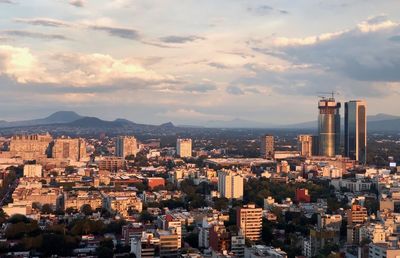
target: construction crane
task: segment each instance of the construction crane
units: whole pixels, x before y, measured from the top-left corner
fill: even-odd
[[[334,91],[331,92],[317,92],[317,94],[321,94],[323,95],[318,95],[318,97],[322,99],[326,99],[326,96],[329,95],[330,95],[333,100],[335,97],[335,95],[340,95],[340,92]]]

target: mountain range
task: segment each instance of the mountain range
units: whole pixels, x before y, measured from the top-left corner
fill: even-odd
[[[89,117],[80,115],[72,111],[60,111],[52,114],[47,117],[38,119],[19,121],[7,122],[9,121],[0,121],[0,128],[12,128],[46,126],[61,126],[71,128],[139,128],[143,130],[158,128],[165,130],[171,129],[177,127],[171,122],[160,125],[148,125],[135,123],[126,119],[116,119],[112,121],[108,121],[95,117]],[[317,126],[317,121],[313,121],[294,124],[284,125],[271,124],[241,119],[235,119],[227,121],[217,120],[209,121],[197,126],[184,125],[178,127],[193,128],[257,128],[296,129],[316,130]],[[397,116],[385,114],[378,114],[376,115],[368,116],[368,130],[373,131],[400,131],[400,116]]]

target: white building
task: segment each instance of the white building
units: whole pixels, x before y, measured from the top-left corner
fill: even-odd
[[[176,147],[177,153],[178,156],[182,158],[187,157],[191,157],[192,155],[192,140],[190,139],[177,139]]]
[[[135,137],[131,136],[121,136],[116,138],[115,149],[115,155],[119,157],[125,158],[128,156],[132,155],[136,156],[138,151],[137,141]]]
[[[218,172],[218,192],[219,190],[221,196],[230,199],[242,199],[243,197],[244,183],[244,179],[241,175],[236,172],[228,170],[222,170]]]
[[[26,164],[28,165],[24,165],[24,170],[23,172],[25,177],[42,177],[42,166],[38,164]]]

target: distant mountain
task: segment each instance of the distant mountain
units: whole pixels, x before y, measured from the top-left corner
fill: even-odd
[[[385,114],[380,113],[380,114],[368,116],[367,119],[367,126],[369,131],[400,131],[400,116]],[[284,126],[282,128],[305,129],[313,129],[317,130],[318,122],[316,121],[311,121],[309,122],[301,123]],[[344,125],[344,120],[342,117],[341,124],[343,128]]]
[[[7,127],[19,127],[28,126],[41,125],[56,124],[60,124],[69,123],[77,120],[82,118],[82,116],[81,116],[75,112],[71,111],[60,111],[52,114],[45,118],[39,119],[30,120],[16,121],[9,122],[7,121],[0,121],[0,127],[4,128]]]
[[[400,116],[391,115],[387,114],[379,113],[379,114],[368,116],[367,120],[368,122],[383,121],[391,120],[400,119]]]
[[[202,127],[211,128],[271,128],[275,127],[275,125],[257,122],[248,120],[241,119],[235,118],[237,119],[229,120],[230,121],[216,120],[208,121],[201,125]]]
[[[389,131],[396,131],[400,132],[400,118],[398,119],[383,120],[375,121],[369,121],[367,127],[368,127],[368,131],[380,132]]]

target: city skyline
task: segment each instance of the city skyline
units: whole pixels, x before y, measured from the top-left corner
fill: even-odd
[[[397,1],[362,1],[358,0],[329,2],[311,1],[271,1],[267,3],[262,1],[188,1],[179,5],[171,1],[109,1],[102,3],[90,1],[24,1],[0,1],[0,87],[6,94],[2,94],[0,119],[10,121],[41,117],[58,110],[74,110],[89,116],[99,116],[105,120],[120,117],[142,123],[158,124],[169,121],[179,124],[190,124],[213,120],[228,121],[237,118],[260,122],[273,122],[277,124],[287,124],[314,120],[318,91],[338,91],[342,94],[335,98],[341,102],[353,99],[364,99],[368,102],[369,114],[386,113],[397,115],[400,78],[398,74],[399,56],[400,15],[396,11],[400,5]]]

